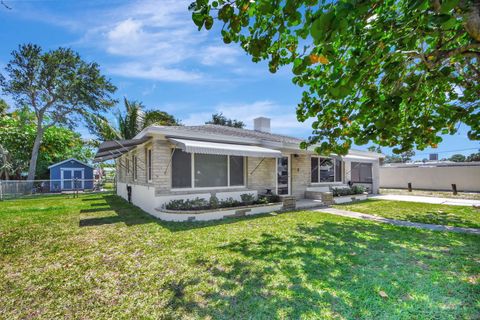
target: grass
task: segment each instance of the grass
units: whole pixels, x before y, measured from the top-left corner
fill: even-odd
[[[459,191],[457,195],[453,195],[453,191],[443,191],[421,190],[413,190],[410,192],[406,189],[393,189],[381,188],[380,191],[381,194],[409,195],[416,196],[420,196],[441,197],[446,198],[463,199],[480,200],[480,192],[460,192]]]
[[[480,315],[480,249],[478,236],[453,233],[442,233],[398,227],[345,218],[318,212],[306,211],[200,223],[167,223],[158,221],[115,196],[108,194],[83,195],[76,199],[64,196],[6,201],[0,203],[0,319],[52,318],[179,319],[422,319],[478,319]]]
[[[480,228],[480,210],[471,206],[458,206],[412,202],[369,199],[360,202],[337,205],[335,207],[346,210],[375,215],[393,219],[423,223],[444,225],[461,227]]]

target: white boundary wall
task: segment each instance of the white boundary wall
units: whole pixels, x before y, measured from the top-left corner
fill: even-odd
[[[380,188],[407,188],[409,182],[412,183],[412,189],[440,190],[452,190],[451,184],[456,184],[458,191],[475,192],[480,192],[480,166],[475,165],[471,166],[428,166],[405,168],[407,167],[380,167]]]

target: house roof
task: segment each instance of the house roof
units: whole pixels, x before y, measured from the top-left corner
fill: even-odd
[[[263,140],[275,142],[294,143],[299,143],[304,140],[293,137],[282,135],[247,129],[236,128],[227,126],[207,124],[208,125],[188,126],[153,126],[151,127],[163,128],[169,131],[185,132],[194,133],[199,133],[215,135],[231,136],[241,138],[245,138]]]
[[[65,160],[51,165],[47,168],[49,169],[53,167],[57,166],[70,161],[75,161],[81,164],[89,167],[93,169],[94,167],[91,165],[81,161],[75,158],[70,158]]]

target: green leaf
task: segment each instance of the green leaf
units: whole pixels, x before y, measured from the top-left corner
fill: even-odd
[[[324,13],[312,23],[310,32],[316,43],[323,41],[330,30],[329,30],[333,21],[335,17],[335,13],[333,11],[329,11],[331,12]]]
[[[458,5],[459,1],[460,0],[443,0],[442,3],[440,11],[442,13],[448,13],[454,8]]]

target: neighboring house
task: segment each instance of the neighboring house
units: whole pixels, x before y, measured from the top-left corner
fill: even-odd
[[[299,145],[302,140],[292,137],[270,133],[270,119],[261,117],[254,120],[254,130],[243,129],[214,125],[186,126],[149,126],[131,140],[105,142],[101,145],[96,156],[96,162],[116,158],[117,172],[117,194],[128,199],[127,186],[131,187],[131,201],[146,211],[151,213],[173,199],[193,199],[197,197],[208,199],[211,195],[215,195],[220,199],[232,198],[239,199],[242,193],[262,194],[268,192],[305,198],[309,191],[328,191],[331,186],[346,185],[349,181],[367,187],[370,192],[377,193],[379,186],[379,159],[384,155],[372,152],[352,150],[346,157],[325,157],[317,155],[313,151],[300,149]]]
[[[93,189],[93,167],[90,165],[73,158],[71,158],[52,165],[47,168],[50,170],[50,192],[56,192],[72,190],[76,190]]]
[[[400,188],[407,189],[410,182],[413,189],[436,190],[452,190],[452,184],[455,184],[458,191],[465,191],[480,192],[480,162],[429,161],[425,163],[402,163],[386,164],[380,168],[380,187],[385,188]]]

